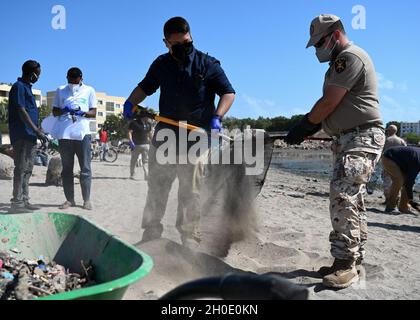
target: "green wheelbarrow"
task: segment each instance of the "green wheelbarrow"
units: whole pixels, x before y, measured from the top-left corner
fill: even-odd
[[[75,273],[83,273],[81,261],[90,262],[94,269],[96,285],[68,292],[41,298],[37,300],[73,300],[77,299],[108,300],[117,300],[122,298],[129,286],[146,276],[151,270],[153,266],[152,260],[149,256],[117,238],[86,219],[75,215],[56,213],[43,214],[38,213],[19,215],[0,215],[0,251],[17,251],[14,256],[20,259],[31,259],[42,255],[50,261],[54,261]]]

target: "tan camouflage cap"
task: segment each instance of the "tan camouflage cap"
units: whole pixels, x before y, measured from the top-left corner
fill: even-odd
[[[335,23],[341,19],[337,16],[330,14],[322,14],[317,17],[311,22],[310,31],[310,39],[306,47],[307,48],[313,46],[319,42],[327,30]]]

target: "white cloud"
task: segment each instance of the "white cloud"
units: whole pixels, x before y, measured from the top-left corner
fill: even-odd
[[[395,83],[395,82],[386,78],[383,74],[378,72],[377,74],[378,86],[379,89],[390,90],[396,90],[402,92],[407,92],[408,90],[408,86],[406,82],[399,83]]]
[[[416,122],[420,120],[420,107],[417,101],[412,99],[407,103],[403,103],[400,101],[389,95],[382,95],[380,99],[381,114],[382,114],[385,123],[392,121],[412,121]]]
[[[243,97],[242,98],[247,105],[252,109],[245,113],[249,114],[249,117],[258,117],[260,116],[267,117],[273,116],[271,115],[277,111],[277,113],[278,113],[280,109],[277,105],[276,102],[269,99],[259,99],[245,94],[241,96]]]
[[[395,86],[394,87],[394,83],[391,80],[385,79],[384,75],[380,73],[377,73],[378,82],[378,86],[380,89],[393,90]]]
[[[387,95],[383,95],[382,98],[382,99],[385,104],[385,105],[390,106],[394,108],[399,109],[401,108],[401,104],[398,101],[391,97]]]

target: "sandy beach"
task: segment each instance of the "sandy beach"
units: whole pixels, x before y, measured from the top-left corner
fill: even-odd
[[[178,182],[173,185],[163,223],[165,228],[162,239],[139,245],[142,235],[141,220],[147,192],[147,184],[144,180],[141,168],[137,170],[138,181],[129,180],[129,155],[120,155],[118,161],[112,164],[92,161],[93,175],[92,193],[93,211],[83,211],[80,189],[76,178],[76,202],[80,207],[68,209],[64,212],[82,215],[129,243],[133,244],[153,258],[155,266],[148,276],[128,289],[124,299],[156,299],[182,283],[204,277],[239,271],[249,271],[261,274],[271,272],[280,274],[294,282],[308,287],[311,299],[420,299],[420,217],[410,215],[393,216],[382,213],[384,199],[379,189],[366,197],[369,223],[369,237],[365,267],[361,273],[361,281],[352,287],[341,291],[326,290],[322,285],[322,280],[316,271],[320,266],[332,264],[329,248],[328,236],[331,229],[328,208],[328,174],[319,177],[306,176],[283,170],[274,165],[269,170],[266,183],[256,202],[258,230],[255,235],[233,244],[226,258],[221,259],[211,255],[200,247],[196,251],[182,246],[179,234],[175,227]],[[59,212],[58,206],[65,201],[62,187],[44,186],[47,168],[35,166],[30,188],[31,202],[42,205],[42,212]],[[7,213],[12,191],[12,181],[1,180],[0,185],[0,213]]]

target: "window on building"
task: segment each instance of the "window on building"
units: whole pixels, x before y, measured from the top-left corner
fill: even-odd
[[[106,102],[106,111],[113,112],[115,111],[115,106],[114,102]]]
[[[97,131],[96,128],[96,121],[90,121],[90,130],[91,132],[95,132]]]
[[[9,95],[10,94],[6,91],[0,91],[0,97],[8,97]]]
[[[103,112],[97,112],[97,116],[102,117],[104,116]]]
[[[98,127],[99,129],[103,127],[103,124],[98,124]]]
[[[116,110],[117,109],[121,108],[121,105],[120,104],[116,104],[115,108],[116,106]]]
[[[98,100],[98,105],[103,105],[103,101],[102,100]]]

